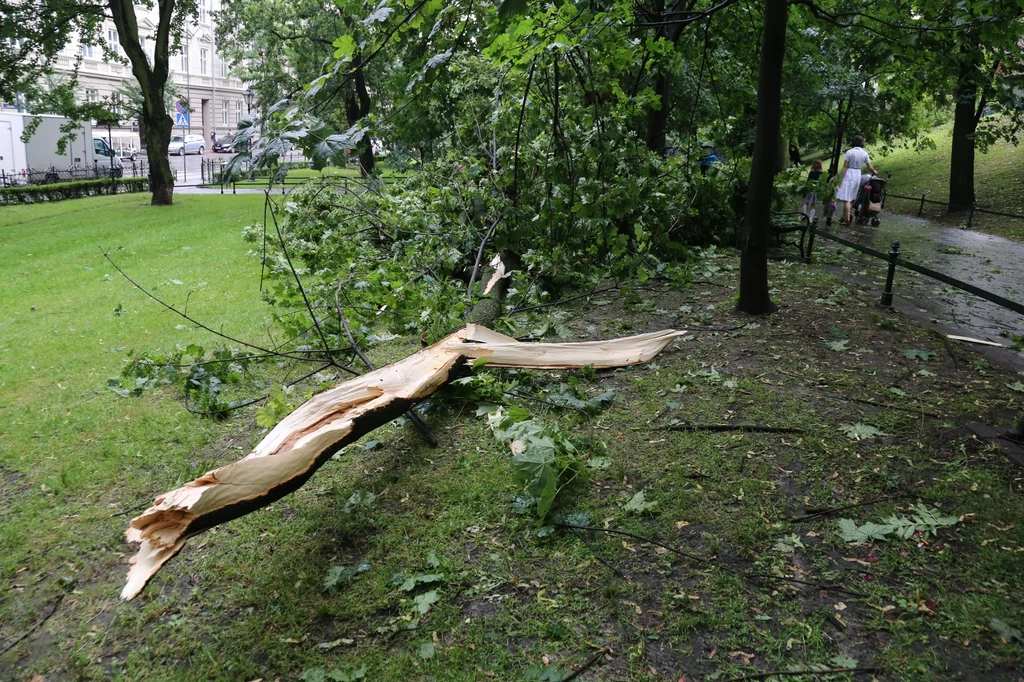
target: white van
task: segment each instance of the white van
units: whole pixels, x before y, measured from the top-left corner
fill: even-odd
[[[105,175],[110,173],[112,168],[115,177],[123,173],[122,165],[105,140],[94,135],[92,124],[85,120],[73,130],[74,138],[68,141],[62,154],[57,152],[57,142],[64,134],[60,128],[70,122],[66,118],[50,115],[37,115],[7,110],[0,112],[0,169],[6,176],[29,177],[33,172],[41,174],[51,168],[63,176],[71,169],[96,169]],[[25,129],[34,123],[35,119],[40,119],[27,143],[22,140]]]

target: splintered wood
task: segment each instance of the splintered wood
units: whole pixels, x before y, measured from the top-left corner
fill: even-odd
[[[562,344],[524,343],[477,325],[469,326],[406,358],[343,383],[310,399],[277,425],[244,459],[208,472],[179,488],[157,496],[152,507],[132,520],[125,536],[139,546],[120,597],[126,601],[137,596],[157,571],[182,548],[188,538],[207,529],[266,506],[299,488],[339,449],[404,413],[413,405],[431,395],[456,374],[460,358],[485,358],[488,366],[545,369],[625,366],[649,361],[685,331],[667,330],[609,341]]]

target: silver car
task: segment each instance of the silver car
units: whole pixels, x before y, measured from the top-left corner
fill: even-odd
[[[203,137],[199,135],[173,135],[168,146],[168,154],[182,156],[186,154],[203,154],[205,150],[205,141]]]

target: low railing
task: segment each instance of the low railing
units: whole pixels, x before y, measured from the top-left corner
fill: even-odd
[[[810,264],[815,238],[820,237],[831,240],[862,253],[886,261],[888,266],[885,288],[881,296],[881,305],[892,306],[894,279],[897,265],[949,285],[1019,314],[1024,315],[1024,304],[986,290],[927,267],[902,259],[900,240],[894,240],[888,253],[884,253],[823,230],[817,229],[815,221],[810,226],[807,250],[804,261]]]
[[[923,194],[919,197],[913,196],[901,195],[890,192],[886,194],[885,199],[892,198],[902,199],[915,202],[919,202],[918,216],[923,215],[925,204],[932,204],[944,206],[956,210],[969,211],[967,223],[968,228],[972,226],[974,215],[977,213],[1011,218],[1020,220],[1024,220],[1024,215],[1005,212],[981,207],[974,205],[969,206],[931,199],[927,199],[927,194]]]
[[[122,166],[118,168],[99,167],[97,164],[92,167],[83,167],[73,166],[61,169],[52,166],[46,170],[34,169],[24,169],[19,171],[0,169],[0,187],[53,184],[66,182],[112,178],[147,177],[149,173],[149,165],[144,159],[131,162],[122,162]]]

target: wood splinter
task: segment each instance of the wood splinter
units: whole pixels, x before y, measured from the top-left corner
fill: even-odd
[[[126,534],[129,541],[141,545],[133,558],[121,599],[129,600],[137,596],[159,569],[182,549],[187,539],[209,528],[265,507],[299,488],[340,449],[395,418],[430,395],[463,370],[458,360],[485,358],[489,366],[542,369],[607,368],[637,364],[650,360],[686,331],[666,330],[609,341],[569,343],[524,343],[472,323],[440,341],[400,361],[351,379],[310,399],[285,418],[243,460],[212,470],[179,488],[158,496],[151,507],[131,521]]]

